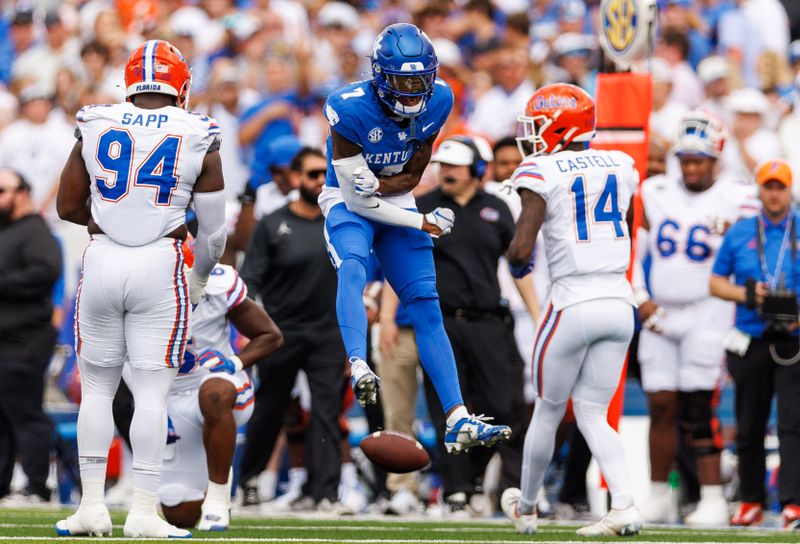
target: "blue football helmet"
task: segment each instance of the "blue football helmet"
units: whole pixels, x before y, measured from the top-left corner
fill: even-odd
[[[433,91],[438,64],[438,60],[433,46],[427,35],[414,25],[406,23],[398,23],[389,26],[375,39],[371,57],[372,73],[379,98],[396,114],[403,117],[415,117],[423,111]]]

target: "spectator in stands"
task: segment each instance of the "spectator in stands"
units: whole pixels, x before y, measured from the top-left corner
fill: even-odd
[[[17,452],[28,482],[18,498],[19,505],[50,502],[51,491],[46,484],[49,472],[53,428],[43,409],[44,379],[58,334],[52,323],[53,309],[51,294],[61,271],[61,253],[57,243],[33,204],[30,186],[22,175],[10,169],[0,169],[0,369],[4,378],[0,381],[0,408],[13,429]],[[13,456],[4,460],[13,464]],[[0,467],[0,474],[8,468]]]
[[[708,30],[699,18],[692,0],[667,0],[666,4],[661,13],[662,24],[666,27],[673,27],[686,33],[689,44],[688,61],[692,68],[697,69],[699,62],[711,52],[709,40],[707,33]]]
[[[444,326],[454,350],[461,389],[465,400],[477,413],[493,413],[498,422],[505,423],[512,419],[512,385],[511,350],[516,348],[506,330],[505,319],[509,312],[502,304],[497,274],[498,261],[508,247],[514,232],[514,222],[508,207],[498,198],[485,192],[480,186],[488,165],[472,139],[454,137],[442,143],[431,160],[440,165],[439,188],[417,199],[418,210],[424,213],[441,206],[452,208],[460,228],[448,236],[434,240],[434,259],[440,303],[444,320]],[[484,448],[476,448],[456,457],[448,456],[444,447],[445,418],[430,380],[426,378],[426,394],[430,415],[436,429],[445,507],[447,512],[457,515],[465,511],[473,496],[481,493],[482,476],[493,452]]]
[[[204,110],[219,123],[222,141],[226,143],[220,150],[223,172],[225,179],[226,209],[226,222],[229,236],[233,236],[241,205],[239,198],[244,191],[249,177],[249,170],[245,162],[238,139],[241,87],[241,82],[235,66],[229,61],[221,59],[214,65],[209,92],[209,100]],[[226,245],[226,253],[222,259],[222,263],[234,265],[235,261],[234,257],[237,247],[235,241]]]
[[[468,0],[463,8],[463,15],[465,22],[465,33],[460,36],[461,47],[464,52],[466,64],[477,69],[487,68],[491,60],[491,55],[500,45],[499,31],[495,22],[496,8],[491,0]]]
[[[686,105],[675,100],[672,93],[673,83],[673,70],[665,60],[657,57],[649,61],[650,70],[652,75],[652,108],[649,120],[649,125],[652,138],[660,139],[667,147],[671,146],[672,142],[677,135],[678,127],[681,118],[688,110]]]
[[[337,283],[336,271],[330,265],[322,227],[325,220],[316,200],[325,182],[326,160],[320,151],[304,147],[291,159],[290,174],[292,182],[299,190],[300,198],[260,219],[246,254],[241,274],[250,292],[259,296],[264,306],[284,334],[284,346],[269,357],[257,363],[261,384],[256,394],[255,410],[248,425],[246,446],[242,460],[240,481],[243,488],[256,487],[258,474],[263,470],[277,440],[298,369],[305,369],[311,393],[311,420],[308,431],[307,453],[308,481],[305,494],[311,496],[319,509],[329,510],[337,504],[341,464],[339,415],[345,378],[346,355],[337,324],[335,306]]]
[[[267,60],[264,67],[268,88],[267,93],[261,101],[248,109],[240,118],[239,140],[241,145],[252,152],[253,160],[251,166],[250,182],[255,188],[267,181],[269,152],[268,148],[272,141],[281,136],[295,134],[292,118],[295,113],[298,100],[294,67],[286,61],[290,59],[273,57]]]
[[[579,86],[590,94],[594,96],[596,73],[589,67],[595,48],[594,39],[590,36],[574,33],[560,34],[553,44],[553,52],[557,66],[564,72],[561,81]]]
[[[783,509],[783,527],[796,530],[800,524],[800,415],[797,409],[797,400],[800,395],[800,371],[796,314],[779,318],[771,307],[779,295],[776,290],[789,290],[794,303],[800,284],[800,258],[796,252],[800,218],[792,206],[791,188],[793,177],[788,163],[782,160],[769,160],[758,167],[756,178],[763,209],[758,216],[739,221],[726,234],[714,264],[710,287],[711,295],[736,303],[735,328],[726,339],[728,368],[736,386],[737,450],[741,503],[731,521],[732,525],[757,525],[762,521],[765,502],[765,450],[764,437],[771,409],[773,395],[777,395],[777,428],[780,455],[779,500]]]
[[[516,130],[516,119],[519,111],[523,111],[528,100],[535,90],[534,86],[527,78],[527,71],[528,59],[527,51],[521,49],[503,48],[495,53],[492,74],[495,85],[475,102],[475,108],[469,119],[470,129],[480,134],[484,134],[493,139],[498,139]]]
[[[530,20],[528,16],[525,12],[513,13],[506,18],[504,25],[503,44],[511,47],[525,49],[529,48],[530,44]]]
[[[755,22],[751,20],[746,16],[742,7],[744,0],[735,0],[735,8],[722,14],[719,21],[718,42],[718,49],[721,55],[727,58],[734,70],[736,80],[741,80],[747,87],[756,87],[760,85],[757,69],[758,58],[766,48],[761,34],[761,30],[755,26]]]
[[[778,129],[778,133],[781,150],[781,155],[787,159],[791,167],[793,172],[800,172],[800,148],[797,144],[800,139],[800,88],[796,87],[794,93],[794,106],[791,112],[782,119]],[[800,201],[800,183],[792,183],[792,190],[796,201]],[[800,81],[800,75],[798,75],[796,80]]]
[[[52,95],[49,90],[36,86],[28,86],[23,89],[19,95],[21,117],[3,130],[0,136],[0,165],[13,168],[24,175],[32,187],[31,194],[35,206],[46,214],[53,214],[58,177],[70,151],[70,143],[72,128],[64,121],[63,117],[52,114]]]
[[[752,184],[754,180],[754,170],[757,165],[766,160],[780,155],[780,144],[776,133],[763,126],[763,120],[769,109],[769,103],[763,93],[757,89],[744,88],[732,92],[726,101],[726,105],[733,118],[729,136],[720,159],[721,166],[726,175],[738,182]]]
[[[662,30],[657,42],[656,51],[657,56],[665,59],[672,69],[672,91],[671,95],[673,99],[692,109],[698,106],[703,99],[704,95],[702,85],[698,77],[687,60],[689,52],[689,42],[686,32],[675,28],[667,27]]]
[[[276,138],[270,142],[265,151],[265,156],[261,162],[266,170],[266,177],[267,181],[256,185],[251,181],[245,184],[244,191],[240,196],[241,208],[233,236],[236,245],[235,249],[243,251],[248,247],[256,222],[263,217],[284,206],[289,202],[297,199],[299,195],[297,187],[293,185],[289,175],[292,160],[302,147],[298,139],[291,135],[287,135]]]
[[[731,114],[725,105],[725,100],[731,91],[730,80],[730,67],[728,62],[725,58],[718,56],[710,56],[700,62],[698,68],[698,74],[705,87],[705,98],[698,108],[712,114],[721,120],[724,126],[730,130],[732,123]]]
[[[36,39],[34,29],[34,20],[32,7],[20,4],[16,11],[12,15],[8,37],[13,49],[15,59],[34,46]],[[12,65],[12,74],[13,72],[13,63]]]
[[[56,12],[46,14],[44,21],[46,32],[44,41],[28,49],[15,60],[12,74],[14,79],[29,84],[34,84],[54,92],[55,75],[60,67],[70,65],[78,59],[79,45],[76,39],[71,36],[70,32]]]

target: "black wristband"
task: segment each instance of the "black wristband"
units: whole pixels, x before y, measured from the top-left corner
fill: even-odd
[[[745,306],[750,309],[756,309],[756,280],[752,278],[745,280],[745,287],[746,293]]]

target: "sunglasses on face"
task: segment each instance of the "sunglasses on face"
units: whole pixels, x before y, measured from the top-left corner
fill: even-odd
[[[314,170],[309,170],[302,173],[309,178],[314,179],[318,179],[325,176],[327,172],[326,169],[312,169]]]

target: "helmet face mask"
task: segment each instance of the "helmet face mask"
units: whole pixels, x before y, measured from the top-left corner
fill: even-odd
[[[523,157],[529,155],[537,156],[543,154],[547,151],[547,144],[541,134],[548,129],[553,122],[553,118],[546,115],[541,115],[530,117],[524,115],[517,118],[517,145]]]
[[[395,114],[402,117],[415,117],[424,111],[428,101],[433,93],[438,63],[432,44],[426,35],[413,25],[404,23],[388,26],[375,40],[371,59],[373,77],[380,100]]]

